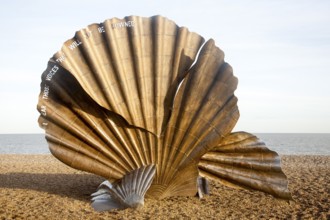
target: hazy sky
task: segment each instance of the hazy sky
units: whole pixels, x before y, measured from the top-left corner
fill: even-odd
[[[62,43],[72,37],[76,31],[92,23],[98,23],[113,17],[122,18],[129,15],[150,16],[159,14],[173,20],[180,26],[185,26],[201,35],[206,39],[213,38],[218,46],[225,52],[225,60],[233,66],[234,73],[240,81],[236,93],[241,116],[235,130],[243,130],[251,132],[330,132],[330,1],[324,0],[271,1],[261,0],[223,1],[217,0],[207,1],[179,0],[153,1],[149,0],[139,1],[84,0],[28,1],[1,1],[0,10],[1,36],[0,47],[0,133],[43,133],[37,122],[39,114],[36,109],[40,89],[41,75],[45,68],[50,57],[61,48]]]

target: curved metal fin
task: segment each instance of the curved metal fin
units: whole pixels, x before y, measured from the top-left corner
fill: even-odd
[[[144,206],[144,197],[152,182],[156,171],[155,165],[148,165],[132,171],[126,175],[120,180],[112,184],[110,182],[106,181],[101,184],[97,192],[92,194],[92,207],[97,211],[105,211],[114,209],[137,208]]]
[[[130,124],[144,129],[159,136],[164,122],[168,118],[171,102],[180,80],[193,62],[204,40],[201,36],[177,25],[172,21],[164,17],[159,16],[149,17],[130,16],[122,19],[114,18],[105,21],[99,24],[92,24],[77,32],[73,38],[65,42],[60,51],[54,55],[54,60],[69,71],[79,82],[88,95],[99,105],[122,116]]]
[[[237,85],[237,78],[233,75],[233,71],[230,65],[224,62],[224,52],[217,47],[213,40],[208,40],[204,45],[199,54],[197,61],[188,72],[176,94],[174,101],[170,119],[162,139],[163,143],[162,154],[158,163],[160,172],[162,175],[159,182],[163,184],[168,184],[180,170],[187,166],[198,163],[201,157],[215,145],[225,136],[229,134],[235,125],[239,115],[237,104],[237,98],[233,95]]]
[[[288,189],[288,182],[287,178],[281,169],[279,155],[275,152],[268,149],[265,144],[254,135],[244,132],[235,132],[226,137],[214,148],[203,156],[198,165],[200,174],[201,176],[218,181],[225,185],[232,187],[252,189],[268,193],[276,197],[287,200],[292,199],[291,195]]]
[[[96,103],[83,89],[76,79],[65,69],[52,61],[50,61],[46,70],[43,74],[41,86],[42,90],[40,94],[37,108],[41,113],[39,120],[39,124],[46,132],[46,137],[52,154],[63,162],[72,167],[102,176],[109,180],[120,179],[128,172],[150,163],[145,151],[153,151],[150,149],[146,150],[141,146],[145,143],[138,139],[137,133],[145,134],[146,132],[130,125],[119,115],[103,108]]]

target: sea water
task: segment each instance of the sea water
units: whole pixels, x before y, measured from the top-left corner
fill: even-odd
[[[45,139],[45,135],[43,134],[0,134],[0,154],[50,154],[47,143]]]
[[[275,151],[281,155],[330,155],[330,134],[304,134],[300,133],[296,134],[288,133],[281,134],[277,133],[258,133],[254,135],[259,137],[270,149]],[[50,153],[44,134],[0,134],[0,154],[48,154]]]
[[[268,148],[275,151],[280,154],[285,155],[330,155],[330,133],[323,134],[305,133],[261,133],[259,134],[254,134],[258,137],[264,142],[265,142]]]

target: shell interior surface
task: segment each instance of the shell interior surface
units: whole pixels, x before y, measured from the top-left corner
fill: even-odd
[[[207,166],[207,164],[225,160],[235,162],[237,158],[223,156],[218,156],[219,149],[225,146],[223,142],[233,129],[239,117],[237,99],[234,94],[238,82],[230,65],[224,61],[224,53],[217,47],[212,39],[205,42],[201,36],[177,25],[169,19],[159,16],[149,17],[130,16],[123,19],[113,18],[98,24],[92,24],[77,32],[73,38],[65,42],[62,48],[50,60],[46,69],[42,75],[41,90],[37,108],[40,113],[39,124],[45,131],[51,153],[61,161],[72,167],[102,176],[112,183],[121,180],[133,171],[154,164],[155,174],[147,195],[154,198],[161,198],[180,195],[187,196],[195,195],[197,191],[197,180],[200,171],[203,176],[224,181],[229,180],[219,174],[217,166]],[[256,165],[251,168],[259,168],[258,162],[260,158],[256,158]],[[272,192],[256,186],[254,189]],[[277,158],[278,154],[269,156]],[[271,181],[272,175],[266,180]]]

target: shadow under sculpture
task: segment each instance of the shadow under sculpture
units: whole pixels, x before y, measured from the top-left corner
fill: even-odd
[[[231,133],[239,117],[237,99],[234,94],[238,81],[234,75],[231,66],[224,61],[224,54],[210,38],[206,43],[200,35],[178,26],[172,21],[160,16],[147,17],[132,16],[122,19],[113,18],[99,24],[92,24],[77,32],[73,38],[65,42],[62,48],[50,60],[47,68],[42,75],[41,90],[37,108],[40,113],[39,125],[44,129],[51,153],[57,158],[71,167],[93,173],[107,179],[93,196],[93,207],[97,210],[108,210],[115,208],[141,207],[145,195],[151,198],[160,199],[171,196],[194,196],[197,192],[201,196],[204,187],[200,178],[212,179],[228,186],[262,191],[282,199],[291,199],[287,179],[281,169],[279,155],[270,150],[254,135],[244,132]]]

